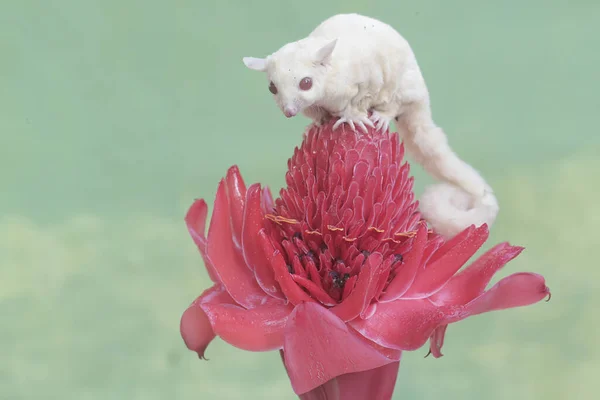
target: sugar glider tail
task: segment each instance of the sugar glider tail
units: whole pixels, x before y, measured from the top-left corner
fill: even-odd
[[[403,140],[406,151],[434,178],[442,182],[427,187],[419,201],[419,210],[435,231],[448,238],[452,237],[472,224],[479,226],[485,223],[490,227],[495,222],[499,209],[498,203],[492,189],[475,169],[458,157],[448,144],[448,140],[443,130],[432,121],[429,104],[425,103],[421,104],[415,104],[407,108],[403,114],[399,117],[396,125]]]
[[[419,207],[422,215],[436,232],[447,238],[451,238],[472,224],[479,227],[485,223],[489,227],[493,224],[498,213],[499,207],[496,198],[492,192],[486,192],[483,197],[474,199],[464,191],[456,186],[446,183],[441,183],[428,186],[419,200]]]

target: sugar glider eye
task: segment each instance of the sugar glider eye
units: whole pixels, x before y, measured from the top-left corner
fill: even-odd
[[[299,86],[300,89],[306,91],[311,89],[312,85],[312,79],[309,77],[305,77],[300,81]]]
[[[271,80],[269,87],[269,91],[273,94],[274,94],[274,95],[278,93],[277,87],[275,85]]]

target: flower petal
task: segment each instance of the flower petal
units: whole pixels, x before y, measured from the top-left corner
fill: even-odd
[[[206,202],[202,199],[196,199],[188,211],[185,217],[185,221],[191,236],[195,243],[197,244],[201,251],[205,251],[206,243],[205,231],[206,220],[208,209]]]
[[[334,378],[321,385],[310,391],[299,396],[300,400],[344,400],[340,395],[340,389],[336,378]]]
[[[292,304],[296,305],[305,302],[316,302],[308,294],[301,289],[291,276],[288,269],[284,258],[280,251],[275,248],[263,228],[259,233],[259,238],[265,255],[270,264],[273,269],[276,281],[278,282],[284,295]]]
[[[402,354],[401,350],[384,347],[368,339],[358,332],[352,327],[347,325],[350,331],[351,331],[360,339],[365,343],[386,357],[394,361],[399,361]]]
[[[299,396],[300,400],[341,400],[339,393],[339,389],[336,378],[334,378],[319,386],[314,389]],[[289,375],[289,370],[286,365],[284,352],[281,349],[279,352],[287,374]]]
[[[298,396],[315,389],[333,378],[344,374],[369,370],[394,362],[367,344],[348,329],[345,323],[328,310],[315,303],[302,303],[296,307],[290,316],[285,330],[284,347],[284,359],[286,367],[293,389]]]
[[[348,322],[351,326],[368,339],[384,347],[401,350],[415,350],[423,346],[434,330],[443,320],[445,316],[444,311],[426,299],[410,300],[400,299],[392,302],[378,304],[377,312],[370,318],[366,320],[358,319]]]
[[[443,322],[432,334],[430,339],[430,351],[433,356],[437,358],[442,356],[441,349],[443,345],[446,328],[448,324],[457,322],[471,316],[491,311],[524,306],[538,302],[550,294],[550,290],[545,284],[545,280],[541,275],[533,273],[516,273],[501,280],[490,289],[471,301],[463,307],[444,307],[449,311]],[[511,254],[515,255],[519,253],[519,248],[510,246],[510,248],[506,247],[504,253],[506,257]]]
[[[439,291],[429,298],[433,302],[439,305],[445,304],[464,305],[477,297],[483,292],[495,273],[510,261],[519,255],[525,249],[522,247],[512,246],[505,242],[497,245],[490,249],[465,269],[450,279],[450,281]]]
[[[442,325],[435,329],[430,338],[430,354],[435,358],[439,358],[443,356],[441,349],[443,346],[445,335],[446,330],[448,325]]]
[[[221,303],[232,304],[233,300],[221,285],[215,285],[206,290],[184,311],[180,321],[180,333],[188,349],[196,352],[200,358],[204,358],[205,349],[214,338],[215,334],[208,318],[202,309],[200,304],[207,303]]]
[[[209,320],[216,335],[228,343],[238,348],[249,351],[269,351],[282,348],[284,331],[288,317],[292,311],[292,307],[274,299],[267,303],[248,310],[233,304],[217,304],[205,303],[201,305]]]
[[[361,312],[366,309],[372,299],[369,294],[375,295],[373,288],[378,284],[380,275],[382,270],[382,264],[383,258],[380,253],[372,253],[367,259],[365,263],[362,267],[358,276],[355,286],[346,299],[329,310],[345,322],[352,320],[359,316]]]
[[[365,371],[341,375],[310,391],[300,396],[300,400],[362,400],[366,399],[385,400],[390,400],[393,394],[398,374],[399,362],[393,362],[380,367]]]
[[[185,217],[185,221],[189,232],[193,240],[197,246],[201,254],[205,267],[212,282],[216,283],[220,283],[220,282],[212,264],[206,255],[206,246],[205,227],[208,208],[206,202],[202,199],[197,199],[189,209]]]
[[[260,242],[258,232],[263,228],[264,222],[264,214],[261,207],[261,191],[260,184],[253,184],[248,188],[246,198],[242,231],[242,241],[243,255],[247,264],[254,273],[257,281],[261,288],[268,294],[276,298],[285,299],[278,284],[274,277],[274,274],[270,264],[266,258]]]
[[[298,284],[308,291],[312,297],[320,302],[326,306],[333,306],[338,303],[322,288],[316,284],[312,281],[299,275],[291,274],[292,279]]]
[[[491,288],[467,304],[464,308],[464,315],[461,315],[461,319],[474,315],[492,311],[524,306],[536,303],[548,296],[551,290],[546,286],[544,277],[535,273],[524,273],[516,273],[502,279]]]
[[[273,209],[274,203],[272,195],[269,187],[265,186],[263,189],[263,193],[262,197],[261,206],[263,209],[264,213],[271,212]]]
[[[383,366],[366,371],[347,374],[342,375],[337,378],[340,394],[340,400],[361,400],[366,399],[389,400],[392,398],[398,374],[400,362],[393,362]]]
[[[237,247],[241,247],[241,241],[244,204],[246,196],[246,186],[240,174],[239,168],[234,165],[227,172],[226,180],[227,186],[227,192],[231,218],[230,219],[234,242]]]
[[[485,242],[489,235],[488,225],[484,224],[477,228],[468,228],[470,231],[466,238],[451,248],[441,257],[427,264],[424,270],[420,271],[417,275],[412,285],[403,298],[408,299],[416,299],[428,297],[442,288],[452,277],[478,250]]]
[[[213,214],[209,229],[207,241],[207,255],[215,269],[220,281],[235,301],[246,308],[250,308],[262,304],[266,295],[256,281],[253,273],[246,265],[239,251],[233,243],[230,221],[230,210],[227,200],[225,180],[221,180],[218,187]]]
[[[380,299],[381,302],[387,302],[395,300],[401,297],[409,288],[413,282],[416,274],[421,264],[424,249],[427,242],[428,232],[427,233],[428,227],[424,224],[420,224],[411,249],[404,257],[405,261],[404,265],[398,271],[393,279],[389,284],[386,290],[382,295]]]
[[[438,233],[432,233],[432,235],[437,237],[441,237],[443,242],[431,257],[430,263],[432,263],[436,261],[443,256],[450,250],[460,243],[464,241],[468,236],[472,234],[475,228],[475,225],[471,225],[450,239],[446,239]]]

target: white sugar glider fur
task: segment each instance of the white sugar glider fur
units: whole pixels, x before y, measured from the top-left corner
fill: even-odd
[[[345,122],[353,129],[359,128],[366,132],[366,125],[386,130],[392,119],[409,155],[440,183],[428,186],[419,201],[419,210],[434,230],[446,237],[452,237],[470,225],[493,224],[499,211],[498,204],[491,188],[477,171],[459,158],[451,148],[444,132],[432,119],[429,93],[415,56],[408,42],[389,25],[375,19],[357,14],[338,14],[322,22],[308,37],[285,45],[265,58],[244,57],[243,62],[250,69],[265,72],[269,83],[277,89],[273,95],[279,108],[289,117],[302,113],[319,125],[331,116],[340,118],[334,125],[334,130]],[[306,76],[311,78],[312,86],[307,90],[300,89],[299,84]]]

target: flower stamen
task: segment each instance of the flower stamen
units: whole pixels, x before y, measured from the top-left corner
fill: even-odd
[[[318,230],[314,230],[312,231],[307,230],[304,232],[308,235],[314,234],[315,235],[322,236],[322,235]]]
[[[417,231],[409,231],[407,232],[398,232],[393,235],[395,236],[406,237],[411,238],[417,235]]]
[[[282,225],[282,223],[294,224],[298,224],[299,223],[297,220],[271,214],[266,214],[265,217],[266,218],[278,224],[278,225]]]

